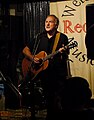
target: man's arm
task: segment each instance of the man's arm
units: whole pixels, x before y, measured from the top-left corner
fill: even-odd
[[[29,48],[29,47],[26,46],[23,50],[24,51],[22,51],[25,56],[32,61],[33,59],[35,63],[39,63],[39,58],[38,58],[35,56],[33,56]]]
[[[25,56],[29,59],[32,60],[33,59],[33,55],[32,55],[30,50],[27,46],[22,50],[24,51],[22,51]]]

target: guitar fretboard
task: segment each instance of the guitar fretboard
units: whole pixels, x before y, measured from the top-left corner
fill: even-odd
[[[55,51],[55,52],[48,55],[43,59],[43,62],[49,59],[59,53],[59,50]]]

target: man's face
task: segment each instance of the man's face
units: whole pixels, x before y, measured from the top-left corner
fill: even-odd
[[[48,16],[45,21],[45,30],[48,32],[53,31],[57,29],[57,26],[55,18],[52,16]]]

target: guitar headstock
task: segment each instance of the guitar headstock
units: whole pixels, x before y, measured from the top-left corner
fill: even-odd
[[[67,45],[68,50],[69,49],[79,46],[78,45],[77,41],[74,41],[72,42]]]

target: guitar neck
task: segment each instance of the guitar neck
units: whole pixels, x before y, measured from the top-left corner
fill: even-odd
[[[45,61],[49,59],[57,54],[62,50],[63,50],[62,48],[64,48],[65,51],[67,49],[71,49],[78,46],[78,43],[75,41],[73,42],[72,43],[65,46],[56,51],[48,55],[44,58],[43,57],[43,61]],[[60,51],[60,49],[61,49],[61,50]]]
[[[55,51],[55,52],[48,55],[42,60],[45,61],[49,59],[59,53],[59,50]]]

